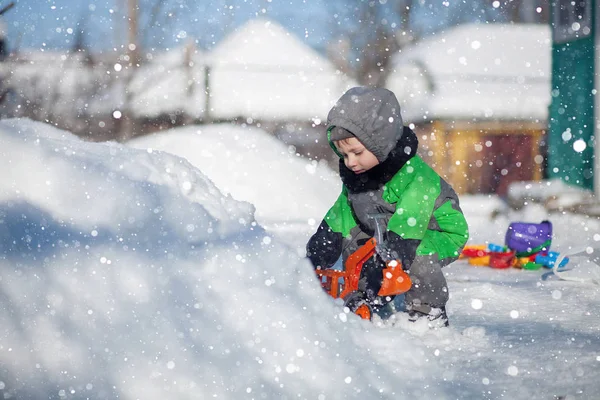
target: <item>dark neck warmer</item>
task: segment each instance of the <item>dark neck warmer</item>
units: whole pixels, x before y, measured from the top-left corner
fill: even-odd
[[[418,139],[413,131],[404,125],[403,134],[389,154],[386,160],[364,173],[357,175],[345,166],[343,159],[340,159],[339,168],[342,181],[349,191],[354,193],[377,190],[389,181],[405,164],[409,160],[416,154],[418,145]]]

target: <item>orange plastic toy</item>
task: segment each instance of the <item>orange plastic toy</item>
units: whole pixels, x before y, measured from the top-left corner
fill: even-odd
[[[335,270],[315,270],[321,281],[322,286],[327,293],[334,298],[343,298],[345,306],[362,318],[370,320],[372,318],[373,308],[366,298],[365,293],[360,290],[358,286],[361,272],[364,264],[367,260],[375,255],[376,251],[376,241],[373,237],[348,257],[343,271]],[[401,294],[407,292],[411,287],[412,283],[408,274],[404,271],[400,262],[392,259],[382,271],[383,276],[382,284],[377,296],[391,296]]]

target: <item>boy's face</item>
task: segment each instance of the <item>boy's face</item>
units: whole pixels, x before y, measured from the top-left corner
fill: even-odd
[[[365,148],[365,147],[359,140],[354,137],[351,138],[345,139],[339,141],[335,141],[334,143],[339,152],[342,154],[346,167],[351,170],[356,174],[360,174],[369,170],[380,163],[374,154]]]

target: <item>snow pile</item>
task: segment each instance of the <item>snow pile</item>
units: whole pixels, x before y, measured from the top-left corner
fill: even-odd
[[[291,230],[314,231],[318,223],[342,190],[339,176],[324,164],[298,157],[279,140],[259,128],[226,124],[218,124],[180,128],[163,133],[136,138],[128,143],[131,147],[165,151],[184,158],[205,173],[223,193],[231,194],[234,198],[252,203],[256,208],[256,219],[262,226],[271,227],[274,223],[285,224]]]
[[[272,189],[260,191],[257,208],[266,221],[284,220],[264,228],[254,217],[254,206],[225,194],[210,174],[173,154],[108,143],[87,143],[48,125],[20,120],[0,121],[0,164],[5,172],[0,179],[0,393],[3,398],[117,399],[337,399],[413,398],[420,399],[503,399],[600,398],[600,385],[596,374],[600,352],[600,290],[590,280],[599,270],[600,222],[587,216],[548,212],[540,203],[493,213],[503,203],[496,196],[463,196],[460,201],[470,227],[472,244],[501,242],[510,222],[551,220],[554,227],[553,249],[565,253],[585,247],[584,253],[573,257],[572,272],[587,273],[587,281],[561,281],[547,271],[499,270],[458,262],[445,269],[450,291],[448,307],[451,328],[430,332],[397,313],[388,320],[363,321],[346,311],[320,289],[309,263],[297,254],[307,236],[286,228],[290,214],[276,208],[279,193],[298,186],[296,201],[315,211],[337,194],[339,185],[328,190],[317,174],[298,168],[267,139],[245,142],[236,127],[188,128],[192,136],[215,135],[212,142],[186,140],[181,130],[169,132],[190,148],[191,155],[213,150],[203,145],[214,144],[232,165],[249,170],[245,178],[233,169],[226,183],[272,179]],[[312,181],[321,193],[308,190]],[[271,169],[265,169],[265,162],[278,163]],[[286,170],[299,180],[289,179]]]
[[[552,179],[540,181],[527,181],[511,183],[507,195],[507,200],[509,205],[514,208],[520,208],[530,203],[538,203],[543,204],[548,211],[567,211],[574,212],[597,216],[600,216],[600,204],[592,191],[568,184],[559,179]]]
[[[4,302],[0,310],[0,392],[18,398],[104,398],[108,399],[221,398],[284,398],[295,392],[307,398],[353,397],[358,393],[370,398],[405,391],[427,393],[433,390],[420,389],[423,373],[413,373],[411,379],[399,381],[394,371],[427,364],[427,355],[411,344],[408,334],[394,334],[393,342],[406,356],[395,361],[395,369],[372,369],[388,351],[368,336],[370,325],[344,313],[320,289],[308,264],[265,232],[253,219],[252,207],[222,194],[205,175],[183,159],[164,153],[150,153],[116,144],[87,144],[69,134],[39,123],[11,120],[0,122],[3,170],[12,172],[0,181],[0,208],[2,247],[0,263],[0,293]]]

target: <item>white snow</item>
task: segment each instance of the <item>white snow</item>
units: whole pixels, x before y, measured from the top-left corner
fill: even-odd
[[[132,93],[132,108],[137,116],[156,117],[169,113],[179,113],[183,112],[190,117],[199,119],[204,116],[206,105],[205,64],[205,55],[192,43],[164,53],[159,53],[149,62],[141,66],[133,76],[131,83],[129,87]]]
[[[224,194],[230,194],[235,198],[249,202],[256,207],[255,218],[264,227],[270,227],[274,224],[278,224],[278,229],[286,229],[311,231],[316,228],[314,221],[318,223],[331,205],[337,198],[341,190],[341,183],[338,176],[324,163],[310,162],[298,156],[279,140],[260,128],[225,124],[186,127],[137,138],[127,143],[133,147],[170,152],[186,159],[210,178]]]
[[[369,323],[347,313],[321,290],[308,263],[299,253],[315,225],[308,222],[322,215],[339,190],[339,182],[331,181],[331,172],[294,157],[259,130],[228,125],[188,127],[141,140],[134,147],[111,143],[89,143],[45,124],[22,120],[0,120],[0,264],[0,392],[5,398],[118,399],[389,399],[393,398],[436,399],[592,399],[600,397],[597,372],[600,361],[600,293],[598,285],[542,277],[549,271],[497,270],[458,262],[446,268],[451,295],[448,305],[451,327],[431,332],[398,316]],[[591,250],[600,247],[600,221],[579,214],[548,213],[541,204],[530,204],[518,211],[508,210],[496,196],[462,196],[461,201],[470,226],[471,243],[501,242],[510,221],[551,219],[555,230],[553,249],[564,252],[584,246]],[[593,277],[600,269],[584,256],[572,258],[573,273]]]
[[[396,54],[392,62],[392,70],[385,86],[395,92],[403,106],[403,117],[408,121],[416,122],[433,119],[522,120],[534,122],[546,121],[550,102],[551,52],[551,34],[549,26],[536,24],[474,24],[461,25],[422,40]]]

